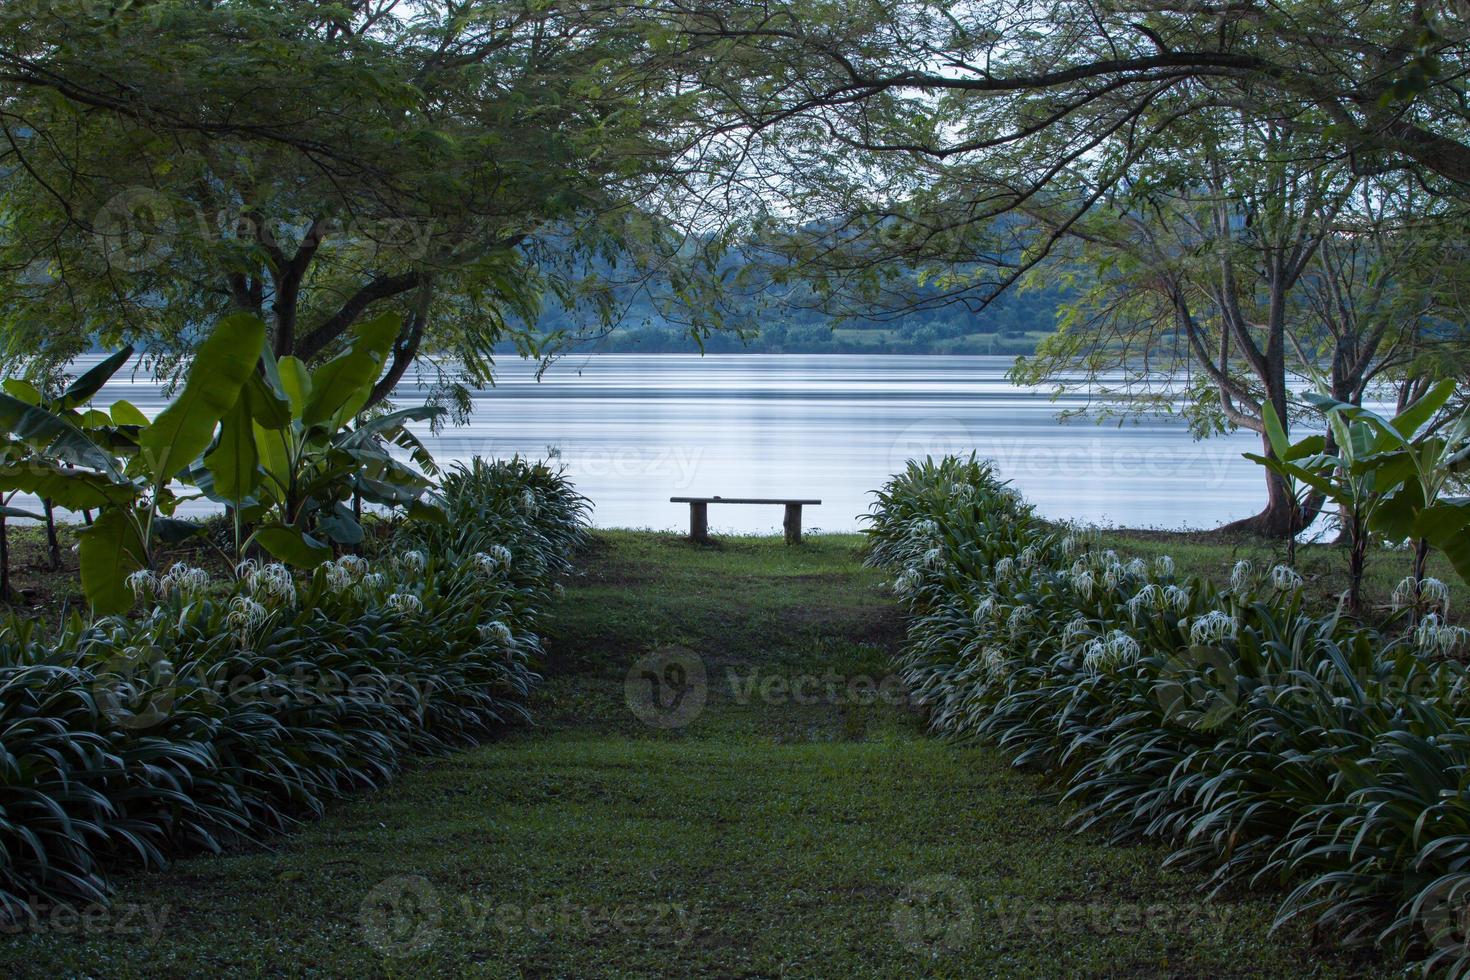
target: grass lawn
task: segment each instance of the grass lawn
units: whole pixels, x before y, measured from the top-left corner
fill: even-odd
[[[257,850],[183,861],[168,871],[124,878],[114,915],[0,941],[0,974],[67,975],[640,976],[1340,976],[1388,969],[1342,957],[1295,926],[1267,935],[1277,895],[1261,892],[1205,901],[1194,876],[1160,870],[1161,849],[1107,846],[1100,835],[1065,830],[1066,811],[1037,778],[1012,770],[997,752],[952,747],[926,738],[885,675],[903,625],[878,573],[860,567],[856,536],[821,536],[791,550],[775,539],[729,539],[709,548],[650,533],[603,532],[547,624],[545,683],[531,705],[538,724],[476,750],[424,763],[389,787],[335,806],[327,818]]]

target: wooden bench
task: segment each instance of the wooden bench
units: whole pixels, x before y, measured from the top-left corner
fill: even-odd
[[[671,502],[690,504],[690,539],[699,542],[708,542],[708,504],[728,504],[785,505],[783,524],[786,544],[799,544],[801,539],[801,515],[803,505],[819,505],[822,501],[814,499],[727,498],[718,496],[708,497],[687,497],[678,496],[669,498]]]

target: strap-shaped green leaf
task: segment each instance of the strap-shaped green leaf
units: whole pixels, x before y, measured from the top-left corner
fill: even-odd
[[[1453,394],[1456,386],[1455,379],[1447,378],[1438,382],[1426,393],[1393,418],[1390,423],[1397,432],[1406,439],[1410,438],[1442,408]]]

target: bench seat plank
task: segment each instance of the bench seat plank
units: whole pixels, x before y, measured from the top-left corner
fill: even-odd
[[[670,502],[681,503],[705,503],[746,504],[769,505],[785,504],[804,505],[819,505],[823,502],[818,499],[770,498],[736,498],[714,497],[685,497],[679,496],[670,498]]]
[[[699,542],[708,542],[708,504],[727,504],[784,505],[783,531],[787,544],[799,544],[801,539],[801,515],[803,505],[821,505],[820,499],[764,498],[740,498],[675,496],[670,498],[670,502],[690,504],[690,539]]]

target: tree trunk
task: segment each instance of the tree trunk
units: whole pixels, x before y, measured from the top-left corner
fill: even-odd
[[[8,528],[4,517],[0,515],[0,601],[9,601],[11,596],[9,569]]]
[[[1423,599],[1422,591],[1430,549],[1430,544],[1426,539],[1420,538],[1415,541],[1414,549],[1413,574],[1413,588],[1412,607],[1410,621],[1411,627],[1418,627]]]
[[[1416,589],[1416,599],[1419,586],[1426,576],[1427,564],[1430,551],[1430,545],[1427,539],[1421,538],[1415,541],[1415,555],[1413,565],[1413,573]]]
[[[1365,528],[1360,529],[1354,521],[1352,538],[1349,544],[1349,584],[1348,603],[1349,611],[1355,615],[1362,615],[1362,584],[1365,573],[1368,544],[1371,536]]]
[[[54,516],[54,504],[49,500],[43,500],[43,505],[46,523],[46,528],[49,560],[51,570],[55,571],[61,569],[61,554]]]
[[[1275,539],[1285,540],[1300,532],[1309,521],[1303,520],[1296,501],[1284,479],[1263,467],[1265,473],[1268,499],[1266,507],[1257,515],[1229,523],[1218,530],[1225,534],[1248,534]],[[1261,438],[1264,446],[1263,455],[1272,456],[1268,438],[1263,434]]]

